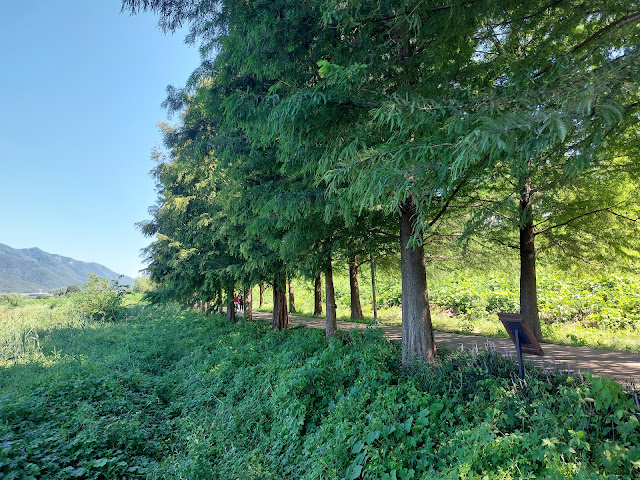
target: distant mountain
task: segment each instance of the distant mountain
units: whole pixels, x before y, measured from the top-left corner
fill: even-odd
[[[20,249],[15,249],[0,243],[0,292],[26,293],[39,292],[75,285],[82,286],[89,278],[89,273],[93,273],[103,278],[112,279],[118,278],[118,274],[100,264],[83,262],[71,258],[45,252],[38,248]],[[134,284],[134,279],[125,276],[120,280],[120,284]]]

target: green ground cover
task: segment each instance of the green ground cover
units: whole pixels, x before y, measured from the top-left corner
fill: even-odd
[[[540,270],[538,295],[543,332],[546,342],[575,346],[584,346],[640,353],[640,276],[632,274],[572,274],[547,268]],[[434,328],[444,331],[501,337],[507,337],[497,317],[496,312],[518,312],[518,278],[499,272],[480,273],[467,270],[448,273],[434,272],[429,275],[429,292]],[[379,320],[382,324],[401,325],[401,286],[399,276],[389,272],[381,272],[377,277]],[[334,274],[339,320],[349,321],[350,303],[348,278],[344,268]],[[293,283],[298,314],[311,316],[313,310],[313,284],[303,279]],[[366,268],[362,268],[360,275],[361,300],[367,323],[373,320],[370,277]],[[253,291],[254,307],[258,308],[258,288]],[[266,295],[266,311],[270,306],[270,290]]]
[[[640,432],[638,399],[607,379],[574,377],[529,369],[526,383],[513,377],[514,365],[494,352],[445,352],[437,365],[402,369],[398,349],[375,331],[343,333],[327,344],[323,331],[298,327],[276,333],[264,322],[230,324],[220,317],[186,311],[174,305],[154,306],[133,303],[123,309],[117,321],[103,322],[76,315],[72,302],[47,300],[0,307],[2,354],[0,372],[0,478],[75,478],[358,479],[481,478],[636,478],[640,472]],[[38,342],[22,342],[21,338],[38,338]]]

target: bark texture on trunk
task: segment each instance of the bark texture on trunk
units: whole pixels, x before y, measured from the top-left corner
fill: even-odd
[[[244,301],[244,317],[246,321],[252,321],[252,287],[250,287],[245,290]]]
[[[436,348],[433,333],[428,301],[424,250],[422,246],[411,248],[407,244],[412,235],[415,225],[416,208],[412,197],[409,197],[401,207],[400,229],[401,251],[402,301],[402,361],[405,365],[417,360],[433,362],[436,354]]]
[[[361,305],[360,298],[358,274],[357,257],[353,257],[349,263],[349,269],[351,312],[351,319],[362,319],[364,318]]]
[[[374,321],[376,322],[378,321],[377,314],[377,297],[376,292],[375,271],[375,267],[373,254],[371,254],[370,261],[371,272],[372,292],[372,302]]]
[[[234,286],[230,286],[226,291],[227,296],[226,301],[227,306],[226,313],[226,317],[228,321],[235,322],[236,318],[235,305],[233,300],[234,298]]]
[[[294,289],[291,278],[290,277],[288,281],[289,297],[289,312],[291,313],[295,313],[296,311],[295,304]]]
[[[318,274],[315,279],[314,288],[314,316],[323,316],[322,303],[322,291],[321,278],[321,274]]]
[[[221,289],[216,291],[215,304],[215,311],[221,314],[223,313],[223,309],[225,302],[223,295],[223,291]]]
[[[326,338],[335,337],[337,329],[336,306],[335,293],[333,281],[332,264],[331,258],[329,258],[327,268],[325,275],[325,288],[326,310]]]
[[[261,282],[259,285],[259,308],[262,308],[264,304],[264,290],[265,288],[264,283]]]
[[[234,304],[233,300],[227,303],[227,309],[226,316],[227,320],[231,322],[235,322],[236,320],[235,304]]]
[[[286,276],[282,273],[276,273],[274,277],[273,292],[273,313],[272,328],[280,330],[287,328],[289,323],[287,308],[287,298],[286,293],[287,289],[286,280]]]
[[[535,233],[532,210],[531,192],[530,183],[527,181],[521,195],[520,208],[520,214],[527,220],[520,230],[519,248],[520,262],[520,312],[525,322],[532,330],[538,340],[542,341],[542,335],[538,309],[536,267]]]

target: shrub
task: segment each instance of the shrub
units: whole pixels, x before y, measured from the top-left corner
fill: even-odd
[[[9,308],[15,308],[19,306],[23,305],[28,302],[29,299],[23,295],[10,293],[4,293],[0,295],[0,306],[5,306]]]
[[[133,284],[130,288],[131,293],[144,293],[152,291],[156,289],[156,287],[150,277],[146,276],[136,277]]]
[[[80,297],[78,308],[80,313],[94,320],[105,321],[115,321],[120,313],[124,294],[124,288],[119,285],[119,279],[113,280],[109,280],[90,273],[90,280],[86,283],[84,288],[85,292]]]

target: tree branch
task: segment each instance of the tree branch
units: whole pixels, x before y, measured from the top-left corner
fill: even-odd
[[[453,3],[432,7],[424,8],[424,12],[430,13],[445,10],[454,9],[452,8],[473,4],[482,0],[464,0],[458,3]],[[388,15],[384,17],[368,19],[362,20],[365,22],[369,22],[380,23],[395,19],[401,16],[401,14],[394,14],[392,15]],[[332,28],[338,27],[341,24],[338,22],[331,22],[325,26]],[[403,13],[408,16],[409,16],[415,13],[415,11],[419,5],[420,1],[413,9],[410,13]]]
[[[513,249],[519,250],[520,249],[519,245],[511,245],[494,238],[493,241],[503,246],[508,248]]]
[[[612,210],[609,210],[609,214],[610,213],[615,216],[619,217],[631,222],[635,222],[633,223],[640,221],[639,217],[635,219],[621,214],[617,213]]]
[[[466,178],[463,178],[462,180],[454,190],[452,194],[449,198],[445,203],[442,208],[429,224],[428,223],[429,227],[433,227],[433,226],[445,212],[450,204],[452,199],[454,198],[466,181]]]
[[[610,212],[610,208],[613,208],[608,206],[603,208],[590,211],[577,216],[570,219],[566,221],[546,228],[538,232],[534,232],[534,236],[540,235],[559,227],[568,225],[576,220],[590,215],[594,215],[606,211]]]
[[[565,256],[569,257],[584,263],[588,265],[594,265],[594,263],[589,261],[584,258],[568,253],[560,243],[557,243],[557,244],[553,246],[556,246],[562,251]]]
[[[635,13],[621,17],[621,18],[602,28],[574,47],[569,52],[570,54],[574,54],[600,36],[617,26],[620,28],[626,24],[631,22],[640,20],[640,12],[635,12]],[[552,68],[553,64],[551,63],[539,72],[533,77],[537,79],[546,73]]]
[[[635,13],[624,16],[617,20],[607,25],[594,33],[582,42],[569,51],[572,55],[594,40],[601,36],[608,31],[616,27],[620,28],[626,24],[639,20],[640,20],[640,12],[635,12]]]
[[[479,245],[483,248],[490,251],[501,253],[504,253],[500,250],[498,250],[475,239],[471,238],[470,237],[470,241]],[[519,249],[519,247],[515,246],[507,245],[501,242],[497,241],[496,242],[513,249]]]

